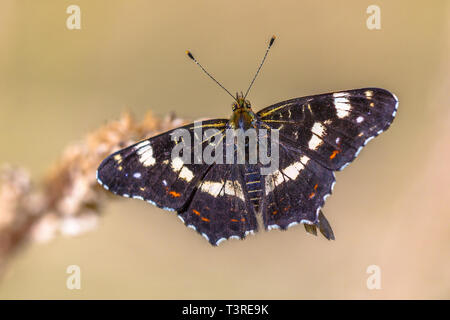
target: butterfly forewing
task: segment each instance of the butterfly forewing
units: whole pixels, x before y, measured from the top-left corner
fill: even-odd
[[[263,109],[257,113],[260,119],[266,126],[280,130],[280,135],[290,142],[292,146],[298,147],[312,158],[331,170],[340,170],[353,160],[364,145],[371,139],[387,129],[395,117],[398,101],[392,93],[383,89],[373,88],[364,88],[352,90],[304,97],[281,102]]]
[[[185,206],[211,165],[203,163],[195,164],[192,156],[190,163],[183,162],[180,157],[172,157],[172,150],[179,141],[172,139],[172,133],[179,128],[139,142],[115,153],[106,158],[99,167],[97,173],[97,179],[105,188],[119,195],[145,200],[167,210],[180,210]],[[218,119],[203,122],[202,125],[206,128],[215,128],[220,131],[224,130],[227,120]],[[190,124],[180,128],[188,130],[192,139],[190,146],[193,150],[195,144],[194,135],[194,124]],[[208,139],[200,140],[203,146],[209,143]]]

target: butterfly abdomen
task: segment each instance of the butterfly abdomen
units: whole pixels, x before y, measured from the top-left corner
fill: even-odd
[[[245,170],[244,179],[249,200],[254,208],[255,212],[258,212],[260,208],[260,204],[262,196],[262,187],[260,169],[255,165],[246,165]]]

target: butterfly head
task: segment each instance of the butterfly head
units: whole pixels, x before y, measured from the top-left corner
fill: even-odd
[[[241,110],[244,111],[251,110],[251,105],[250,101],[245,99],[242,92],[239,94],[240,93],[236,93],[236,100],[232,105],[232,110],[235,111],[239,109],[243,109]]]

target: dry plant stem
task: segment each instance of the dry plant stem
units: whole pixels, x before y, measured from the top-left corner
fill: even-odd
[[[77,235],[95,228],[103,204],[109,195],[96,183],[96,170],[101,161],[108,155],[124,147],[137,141],[184,124],[184,121],[172,115],[161,119],[155,117],[149,112],[142,122],[136,122],[130,114],[126,113],[121,116],[119,120],[110,122],[89,134],[80,142],[66,147],[60,159],[50,167],[49,172],[44,180],[36,184],[32,184],[29,174],[23,169],[6,165],[0,168],[0,274],[4,270],[5,264],[14,252],[27,243],[49,241],[59,233],[65,235]]]

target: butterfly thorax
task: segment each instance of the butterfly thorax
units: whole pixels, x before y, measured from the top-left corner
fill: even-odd
[[[236,129],[241,129],[246,130],[250,128],[254,128],[256,121],[256,116],[252,110],[250,102],[244,98],[242,94],[236,94],[236,100],[232,106],[233,113],[230,119],[229,124],[231,128]]]

